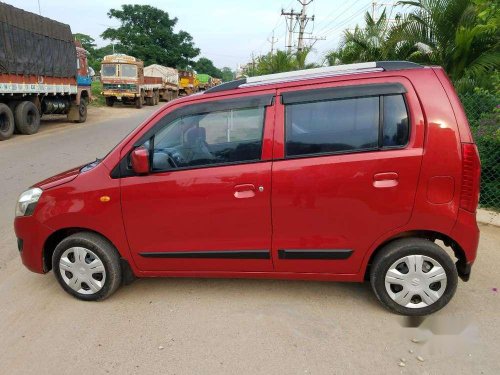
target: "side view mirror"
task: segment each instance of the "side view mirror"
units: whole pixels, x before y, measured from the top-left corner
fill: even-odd
[[[131,164],[133,171],[137,174],[147,174],[150,172],[149,151],[144,147],[138,147],[132,151],[131,156]]]

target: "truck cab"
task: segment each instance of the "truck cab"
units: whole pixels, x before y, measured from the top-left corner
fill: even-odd
[[[179,95],[190,95],[194,93],[199,91],[199,83],[196,72],[188,70],[179,70]]]
[[[78,40],[75,40],[76,51],[77,59],[77,86],[78,94],[77,92],[78,101],[84,100],[86,105],[92,100],[91,93],[92,75],[93,77],[94,73],[92,69],[88,64],[87,55],[87,51],[83,48]]]
[[[145,94],[142,88],[144,81],[143,62],[135,57],[122,54],[112,54],[104,57],[101,66],[101,80],[103,88],[102,93],[108,106],[112,106],[117,101],[121,101],[125,104],[130,103],[135,103],[136,107],[140,108],[144,104]]]

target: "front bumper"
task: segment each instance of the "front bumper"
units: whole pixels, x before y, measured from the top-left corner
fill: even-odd
[[[22,262],[30,271],[38,273],[46,273],[47,271],[44,266],[43,251],[47,238],[52,234],[52,230],[39,222],[38,222],[34,216],[26,216],[22,217],[16,217],[14,224],[15,232],[17,237],[18,247],[22,261]]]
[[[102,95],[106,97],[121,97],[134,98],[138,96],[138,93],[134,92],[126,91],[112,90],[107,90],[102,92]]]

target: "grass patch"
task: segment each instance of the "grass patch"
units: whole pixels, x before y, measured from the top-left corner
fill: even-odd
[[[91,104],[93,106],[99,107],[105,105],[105,99],[103,95],[101,94],[102,88],[102,83],[99,81],[95,81],[91,83],[91,88],[93,100]]]

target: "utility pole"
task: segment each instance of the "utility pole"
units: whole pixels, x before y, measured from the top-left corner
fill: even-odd
[[[291,53],[293,45],[293,35],[295,31],[297,24],[299,25],[298,40],[297,45],[297,51],[302,52],[306,47],[304,41],[308,39],[314,41],[312,45],[319,40],[323,40],[326,38],[319,38],[311,36],[305,38],[305,34],[312,34],[310,33],[306,33],[306,27],[309,21],[314,21],[315,16],[308,17],[306,11],[306,7],[314,0],[296,0],[301,4],[302,8],[300,12],[295,12],[292,8],[289,12],[285,12],[282,8],[281,15],[286,16],[286,23],[288,34],[288,43],[285,43],[288,53]]]
[[[376,1],[372,1],[372,6],[371,17],[375,22],[375,17],[376,17],[375,15],[377,3]]]
[[[271,43],[271,55],[273,55],[274,51],[274,46],[276,42],[277,44],[278,40],[274,35],[275,35],[275,31],[273,29],[272,36],[271,40],[267,39],[269,40],[267,41]]]
[[[308,17],[306,13],[306,9],[307,5],[311,3],[313,0],[306,1],[302,0],[298,0],[301,5],[302,5],[302,9],[298,17],[299,23],[299,28],[298,47],[298,51],[301,52],[304,48],[304,34],[306,26],[309,20],[315,21],[314,20],[314,16],[310,17]]]
[[[292,52],[291,51],[293,44],[293,34],[296,27],[298,17],[300,14],[291,9],[290,12],[285,12],[283,8],[281,11],[281,15],[285,16],[287,30],[288,32],[288,41],[285,41],[285,47],[287,47],[288,54]]]

